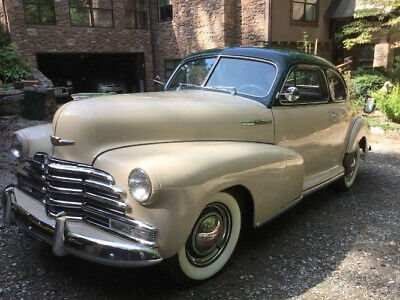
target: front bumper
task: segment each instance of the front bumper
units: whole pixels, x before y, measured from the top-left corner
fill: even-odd
[[[9,185],[3,193],[2,202],[4,213],[3,217],[4,223],[9,225],[16,224],[28,234],[51,245],[54,254],[58,256],[63,256],[69,254],[76,256],[89,261],[106,265],[125,267],[136,267],[153,265],[161,262],[162,259],[157,248],[152,248],[134,243],[90,225],[77,218],[69,218],[63,213],[58,214],[55,219],[47,216],[44,205],[15,187]]]

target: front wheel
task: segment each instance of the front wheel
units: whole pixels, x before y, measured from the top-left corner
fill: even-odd
[[[240,235],[242,223],[242,215],[240,207],[236,199],[232,195],[222,192],[215,195],[210,203],[204,208],[196,222],[185,244],[176,255],[167,261],[167,272],[178,282],[182,284],[189,285],[199,283],[210,278],[219,272],[224,266],[232,255]]]

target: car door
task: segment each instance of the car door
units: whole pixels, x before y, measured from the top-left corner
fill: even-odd
[[[299,153],[304,158],[305,174],[303,190],[306,190],[328,179],[331,175],[334,165],[330,156],[332,152],[331,129],[331,117],[329,107],[329,94],[323,70],[316,66],[303,65],[299,65],[291,69],[282,88],[281,93],[285,92],[291,87],[296,87],[301,95],[296,102],[290,102],[283,96],[279,96],[272,109],[274,117],[275,129],[275,141],[279,146],[290,148]]]
[[[331,99],[329,106],[329,112],[331,117],[332,129],[331,127],[332,133],[331,141],[332,145],[331,150],[331,155],[332,163],[340,167],[343,167],[343,155],[347,140],[348,129],[350,125],[352,111],[350,103],[347,101],[347,88],[341,75],[336,71],[329,69],[325,71]]]

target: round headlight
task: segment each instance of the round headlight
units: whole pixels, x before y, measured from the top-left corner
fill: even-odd
[[[22,157],[24,153],[24,149],[22,139],[16,134],[15,133],[12,137],[12,142],[11,149],[10,149],[13,156],[18,159]]]
[[[147,173],[143,170],[138,168],[139,169],[135,169],[130,173],[128,181],[128,185],[132,196],[135,200],[143,204],[145,204],[148,200],[149,202],[152,192],[152,184],[150,179]]]

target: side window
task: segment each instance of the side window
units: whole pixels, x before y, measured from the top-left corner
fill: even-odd
[[[323,73],[319,68],[307,67],[299,67],[292,70],[287,79],[283,87],[282,92],[287,92],[288,87],[295,87],[299,90],[300,98],[294,103],[297,104],[314,103],[327,102],[327,94],[326,85]],[[288,103],[283,97],[280,103]]]
[[[345,85],[341,77],[336,72],[329,70],[327,70],[327,77],[331,98],[335,101],[341,101],[346,100],[347,96],[346,86]]]

